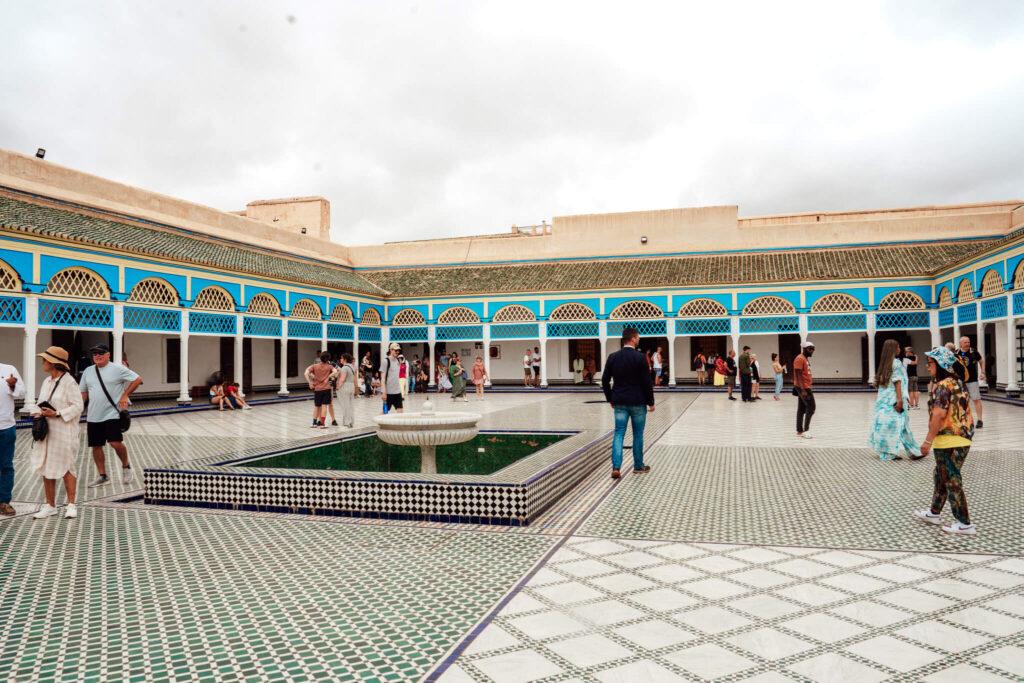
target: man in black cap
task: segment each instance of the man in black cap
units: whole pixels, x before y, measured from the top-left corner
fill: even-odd
[[[98,475],[88,486],[95,487],[106,485],[111,481],[106,473],[104,446],[108,442],[122,462],[122,483],[129,484],[133,477],[120,425],[119,411],[127,409],[129,395],[143,382],[139,375],[123,365],[110,361],[110,350],[106,344],[98,344],[89,351],[94,364],[83,372],[80,384],[83,401],[88,403],[87,414],[87,440],[92,452]]]

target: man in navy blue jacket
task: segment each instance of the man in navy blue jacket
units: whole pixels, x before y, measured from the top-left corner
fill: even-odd
[[[621,349],[608,356],[602,375],[602,386],[607,401],[613,405],[615,419],[615,429],[612,448],[612,479],[619,478],[622,459],[623,444],[627,421],[632,424],[634,474],[649,472],[651,468],[643,463],[643,434],[647,413],[655,410],[652,376],[644,354],[638,351],[639,333],[636,328],[626,327],[623,332]]]

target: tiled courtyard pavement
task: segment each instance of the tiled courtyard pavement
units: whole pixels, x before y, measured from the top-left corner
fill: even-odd
[[[139,494],[136,483],[91,490],[78,520],[14,518],[0,521],[0,680],[412,680],[439,675],[441,681],[486,680],[975,681],[1024,679],[1024,500],[1024,414],[1018,408],[986,403],[985,422],[965,467],[965,485],[979,536],[953,539],[910,518],[910,511],[929,501],[931,468],[929,461],[880,463],[863,446],[873,398],[862,395],[821,395],[811,442],[792,437],[793,399],[746,406],[717,395],[664,395],[647,433],[665,433],[648,447],[653,473],[612,482],[599,471],[529,529],[522,530],[158,508],[117,500]],[[138,419],[127,439],[137,468],[316,436],[307,426],[309,404],[263,406],[247,413],[191,413]],[[591,395],[500,394],[454,408],[483,412],[488,427],[563,428],[572,424],[611,429],[610,412]],[[28,514],[43,497],[40,484],[20,470],[15,507]],[[377,402],[357,400],[357,429],[369,426]],[[83,481],[94,472],[84,448],[78,472]],[[23,467],[28,435],[21,431],[16,466]],[[911,413],[916,433],[924,431],[924,410]]]

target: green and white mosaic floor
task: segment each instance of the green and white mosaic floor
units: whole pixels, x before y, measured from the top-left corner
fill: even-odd
[[[24,514],[0,521],[0,680],[192,680],[693,681],[975,681],[1024,679],[1024,521],[1021,507],[1024,414],[1016,407],[985,403],[985,422],[965,467],[965,488],[979,535],[951,538],[909,516],[930,500],[931,466],[927,460],[881,463],[863,446],[873,398],[865,395],[821,395],[812,442],[794,439],[792,399],[745,405],[714,394],[662,396],[648,427],[650,474],[613,481],[598,471],[528,529],[275,515],[153,507],[119,500],[139,494],[140,481],[85,490],[78,520],[28,518],[42,500],[42,484],[25,473],[29,434],[18,434],[16,508]],[[191,413],[138,419],[126,441],[137,469],[311,437],[310,404],[267,405],[245,413]],[[611,412],[593,394],[498,394],[452,408],[484,413],[487,428],[611,429]],[[355,428],[369,427],[378,402],[359,400]],[[82,485],[94,472],[84,447],[78,467]],[[925,412],[911,413],[916,432],[924,430]]]

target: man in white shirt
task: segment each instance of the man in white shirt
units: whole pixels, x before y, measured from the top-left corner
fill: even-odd
[[[532,354],[529,348],[527,348],[523,358],[524,372],[524,387],[530,387],[532,380]]]
[[[26,395],[26,387],[16,368],[11,365],[0,363],[0,379],[3,383],[0,387],[0,515],[13,515],[17,513],[11,504],[15,474],[13,463],[16,432],[15,399],[23,399]]]
[[[533,381],[534,387],[539,387],[541,363],[541,355],[539,351],[539,347],[534,347],[532,355]]]

